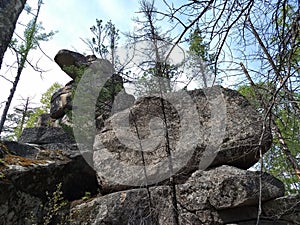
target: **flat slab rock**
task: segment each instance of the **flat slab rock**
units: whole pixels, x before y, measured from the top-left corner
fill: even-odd
[[[247,212],[248,208],[257,206],[259,197],[259,174],[256,172],[246,171],[228,166],[223,166],[207,171],[196,171],[184,184],[176,185],[177,203],[180,225],[190,224],[194,225],[203,224],[221,224],[241,221],[240,215]],[[87,202],[74,206],[72,209],[75,224],[107,224],[116,225],[139,224],[154,224],[173,225],[173,210],[171,188],[168,186],[155,186],[148,189],[141,188],[118,192],[95,198]],[[268,174],[263,174],[262,179],[262,200],[263,202],[283,196],[284,192],[283,184],[280,181]],[[225,210],[228,210],[226,215]]]
[[[61,49],[56,55],[54,59],[56,63],[60,66],[62,70],[68,74],[73,80],[75,80],[78,73],[76,69],[78,69],[83,68],[88,66],[90,62],[91,56],[89,57],[87,57],[79,53],[72,51],[64,49]],[[95,57],[94,55],[92,58],[94,59]]]
[[[35,128],[26,128],[24,129],[20,138],[20,142],[23,143],[42,144],[46,144],[63,143],[70,144],[75,143],[74,138],[63,130],[62,128],[58,127],[37,127]]]
[[[0,141],[0,158],[2,158],[8,154],[12,154],[17,155],[22,157],[31,158],[35,158],[38,153],[39,153],[40,149],[34,146],[13,141],[7,141],[3,140],[5,141]],[[1,152],[3,153],[2,157],[1,156]]]
[[[217,86],[210,89],[188,91],[184,93],[179,92],[166,94],[163,99],[155,96],[139,98],[131,108],[117,113],[107,120],[103,129],[96,135],[94,147],[94,167],[98,173],[99,181],[107,192],[128,189],[129,187],[162,182],[168,178],[170,174],[177,174],[178,183],[187,178],[191,173],[199,168],[203,169],[214,166],[229,165],[245,169],[249,168],[258,161],[260,146],[264,153],[269,149],[272,141],[271,133],[269,128],[263,129],[263,118],[249,103],[245,98],[235,91]],[[172,171],[167,151],[168,149],[172,156]]]

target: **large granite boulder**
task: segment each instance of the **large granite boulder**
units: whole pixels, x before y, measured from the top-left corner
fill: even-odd
[[[191,211],[202,209],[208,209],[212,207],[215,209],[220,210],[244,206],[257,205],[260,197],[260,175],[262,180],[262,194],[261,198],[263,202],[279,197],[284,196],[284,186],[282,182],[266,173],[261,174],[258,172],[248,171],[228,166],[222,166],[206,171],[201,171],[199,170],[193,173],[189,179],[183,184],[178,185],[177,193],[179,202],[184,202],[185,208]]]
[[[256,207],[259,200],[259,173],[255,172],[247,171],[228,166],[223,166],[207,171],[195,171],[185,184],[176,185],[177,204],[179,220],[181,225],[190,224],[207,224],[211,225],[228,223],[232,223],[240,221],[239,215],[243,213],[243,208],[252,206]],[[75,224],[110,224],[114,225],[131,224],[157,224],[170,225],[174,224],[173,215],[174,202],[172,199],[171,187],[167,186],[157,186],[147,189],[141,188],[113,193],[105,196],[98,197],[88,202],[77,205],[72,208]],[[262,179],[262,201],[265,202],[283,196],[284,192],[283,184],[275,178],[267,174],[263,174]],[[236,209],[225,213],[223,209]]]
[[[56,63],[60,66],[60,68],[74,80],[75,80],[79,73],[82,73],[82,70],[89,66],[94,61],[97,59],[94,55],[85,56],[77,52],[72,51],[64,49],[61,49],[56,55],[54,59]]]
[[[300,224],[300,195],[292,195],[290,196],[285,196],[274,199],[263,203],[262,205],[262,209],[259,222],[260,225],[296,225]],[[247,225],[257,225],[258,209],[258,205],[248,206],[223,210],[219,212],[219,214],[223,220],[224,224]]]
[[[185,95],[180,92],[166,94],[165,100],[154,96],[139,98],[131,108],[125,110],[115,114],[107,120],[103,129],[95,136],[94,153],[94,166],[98,173],[99,181],[107,191],[123,190],[135,186],[151,184],[163,181],[169,178],[170,174],[174,174],[179,183],[184,181],[194,170],[223,165],[230,165],[240,168],[246,169],[254,165],[259,160],[259,151],[266,152],[270,147],[272,140],[270,128],[263,129],[263,118],[249,103],[246,99],[237,92],[217,86],[207,90],[198,90],[188,91]],[[171,169],[167,150],[169,150],[172,157]],[[193,105],[190,109],[187,101]]]

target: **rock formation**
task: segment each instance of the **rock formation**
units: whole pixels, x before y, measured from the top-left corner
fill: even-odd
[[[92,55],[85,56],[79,53],[67,50],[60,50],[55,57],[55,61],[67,75],[69,75],[73,80],[60,89],[55,92],[52,97],[51,102],[50,116],[52,120],[52,126],[56,126],[65,125],[72,126],[71,119],[67,114],[72,108],[72,94],[75,90],[76,86],[84,72],[88,67],[92,66],[93,63],[107,61],[102,59],[97,59],[96,56]],[[98,129],[101,129],[105,120],[111,115],[113,106],[114,98],[117,97],[122,99],[123,103],[121,107],[114,107],[114,112],[120,111],[132,105],[135,100],[133,96],[126,93],[123,84],[123,80],[121,76],[116,74],[112,74],[111,78],[105,83],[103,88],[98,92],[99,96],[95,113],[96,122]],[[104,89],[109,91],[109,94],[104,95],[103,92]],[[124,98],[126,101],[125,103]]]
[[[238,92],[217,86],[210,89],[171,93],[164,95],[164,99],[158,96],[141,97],[132,104],[133,98],[125,98],[124,104],[113,106],[113,100],[100,95],[98,100],[109,108],[95,108],[95,121],[99,123],[93,149],[75,141],[74,137],[61,127],[62,119],[73,109],[71,93],[77,81],[73,81],[55,93],[52,98],[50,114],[42,116],[39,127],[25,129],[19,142],[0,141],[0,225],[44,224],[50,213],[52,224],[60,224],[135,225],[139,224],[154,225],[173,225],[178,221],[180,225],[195,224],[219,225],[224,224],[253,225],[257,222],[259,202],[261,201],[260,225],[285,225],[300,224],[300,195],[284,196],[284,186],[282,182],[269,174],[246,170],[257,163],[259,152],[267,152],[272,141],[270,128],[263,126],[263,118]],[[86,57],[78,53],[63,50],[59,52],[55,59],[60,66],[88,67],[90,62]],[[56,212],[51,211],[51,205],[55,199],[61,207],[61,197],[69,201]],[[120,84],[123,89],[122,79],[117,75],[107,84],[107,88]],[[94,165],[88,165],[87,158],[93,159]],[[164,150],[169,148],[172,159]],[[70,73],[73,79],[79,76],[75,73]],[[138,143],[131,135],[138,135]],[[61,183],[61,193],[56,191]],[[114,97],[120,97],[122,90]],[[52,124],[47,123],[50,117]],[[95,57],[87,57],[96,61]],[[172,162],[173,174],[170,168]]]
[[[127,165],[138,165],[142,163],[140,152],[129,148],[121,142],[127,140],[131,129],[136,136],[138,129],[138,134],[141,139],[149,139],[149,125],[154,117],[163,119],[164,112],[169,127],[168,130],[169,143],[172,154],[181,159],[187,159],[179,162],[177,174],[179,178],[179,182],[187,176],[199,168],[199,164],[210,160],[210,159],[203,159],[203,154],[211,154],[211,160],[206,167],[211,166],[231,165],[238,168],[247,169],[254,165],[259,160],[259,148],[264,152],[270,148],[272,139],[270,130],[268,129],[263,132],[263,122],[261,117],[244,98],[235,91],[219,87],[215,87],[210,90],[219,91],[222,98],[215,108],[201,89],[187,92],[191,98],[197,110],[189,110],[180,116],[176,111],[185,100],[182,97],[182,93],[178,92],[172,93],[165,96],[172,104],[165,103],[163,112],[160,98],[156,97],[147,97],[141,98],[129,109],[123,111],[112,116],[106,121],[106,125],[102,131],[95,138],[95,147],[94,158],[95,166],[99,168],[99,178],[103,184],[103,188],[109,190],[122,190],[121,186],[110,182],[112,175],[103,173],[103,171],[113,171],[116,176],[120,173],[125,176],[123,169],[120,167],[109,169],[115,165],[109,162],[106,165],[105,160],[96,161],[98,157],[103,158],[105,153],[109,154],[110,159],[118,161]],[[147,164],[151,164],[151,169],[148,169],[148,179],[150,180],[157,176],[158,170],[165,170],[168,174],[168,161],[166,161],[165,151],[166,143],[163,136],[159,133],[150,139],[149,147],[154,149],[148,150],[146,145],[143,150],[143,157]],[[225,110],[224,118],[219,119],[225,120],[215,129],[214,121],[223,113],[222,110]],[[139,170],[140,174],[127,174],[128,180],[132,177],[143,180],[143,170]],[[182,117],[187,117],[192,127],[188,125],[182,129]],[[204,152],[213,144],[217,145],[218,141],[220,146],[216,146],[216,150]],[[195,123],[195,119],[201,120],[201,125],[194,130]],[[197,144],[191,152],[186,150],[193,142]],[[155,146],[152,145],[154,139],[158,144]],[[131,124],[125,124],[129,117]],[[223,134],[217,134],[223,130]],[[221,103],[225,107],[220,107]],[[213,107],[215,111],[211,113]]]

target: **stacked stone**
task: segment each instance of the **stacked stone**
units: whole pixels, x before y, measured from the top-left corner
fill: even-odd
[[[51,99],[50,117],[52,121],[52,126],[57,127],[63,125],[72,126],[70,119],[67,114],[68,111],[72,110],[72,92],[74,89],[74,83],[78,75],[79,71],[84,69],[91,65],[96,59],[95,55],[85,56],[79,53],[67,50],[60,50],[57,54],[54,59],[55,61],[60,67],[72,80],[69,82],[62,88],[56,91],[53,95]]]
[[[60,67],[72,80],[68,83],[62,88],[56,91],[53,95],[51,99],[50,118],[51,122],[51,126],[58,127],[62,125],[72,126],[71,119],[67,115],[70,110],[72,110],[72,93],[75,88],[77,79],[79,75],[80,71],[81,73],[95,62],[97,61],[99,62],[103,61],[92,55],[85,56],[79,53],[67,50],[60,50],[55,57],[55,61]],[[104,124],[104,120],[106,120],[111,114],[129,107],[135,100],[133,96],[126,93],[123,84],[123,80],[121,76],[116,74],[112,74],[111,79],[103,86],[107,88],[110,86],[119,86],[121,89],[121,93],[117,92],[112,94],[109,98],[102,96],[99,89],[99,102],[103,102],[105,107],[99,108],[101,107],[96,108],[95,115],[96,124],[98,129],[102,128]],[[112,110],[114,97],[118,95],[119,98],[126,99],[127,102],[123,101],[122,107],[114,107],[114,111]],[[49,118],[45,117],[46,121]],[[40,124],[46,124],[41,122]]]
[[[284,184],[276,178],[268,174],[248,170],[258,162],[260,154],[268,151],[272,142],[271,132],[261,115],[238,92],[217,86],[210,89],[187,91],[185,96],[181,91],[164,95],[165,101],[156,96],[141,97],[129,109],[126,101],[114,110],[112,105],[105,111],[101,111],[97,121],[103,120],[96,136],[94,146],[85,153],[73,147],[75,141],[59,127],[47,127],[43,121],[44,127],[25,129],[20,142],[0,142],[0,153],[0,225],[33,224],[25,218],[33,213],[37,216],[35,223],[43,224],[44,208],[40,206],[47,203],[46,193],[52,193],[58,183],[62,183],[63,198],[73,202],[68,208],[71,218],[72,224],[110,224],[114,225],[145,224],[171,225],[175,224],[208,225],[255,225],[259,216],[259,225],[285,225],[300,224],[300,195],[284,196]],[[68,84],[53,95],[50,117],[57,121],[63,118],[72,107],[70,99],[73,84]],[[88,57],[62,49],[54,59],[63,69],[67,66],[88,66],[92,57]],[[190,98],[195,110],[185,110],[183,114],[178,109]],[[87,201],[82,200],[86,192],[90,192],[93,197]],[[88,165],[85,154],[92,159],[93,164]],[[166,153],[166,146],[170,150],[171,160]],[[74,80],[76,74],[66,71]],[[170,173],[170,164],[175,171]],[[129,170],[139,166],[140,170]],[[131,138],[134,133],[139,139]],[[144,148],[137,151],[135,147]],[[54,224],[64,224],[58,221]]]
[[[161,100],[156,97],[147,97],[141,98],[130,108],[112,116],[106,121],[104,129],[96,136],[94,147],[94,164],[103,196],[97,197],[90,202],[81,204],[71,209],[77,212],[75,220],[79,224],[159,224],[168,225],[177,224],[176,219],[182,224],[205,225],[228,224],[253,225],[257,223],[259,200],[262,205],[259,224],[268,225],[298,224],[300,220],[300,211],[291,205],[300,196],[283,197],[285,192],[283,183],[269,174],[247,170],[258,162],[260,153],[264,153],[270,148],[272,141],[270,128],[264,126],[263,118],[238,92],[220,87],[215,87],[205,90],[195,90],[187,92],[196,105],[197,112],[187,112],[184,116],[194,119],[189,121],[196,124],[195,120],[200,120],[200,130],[181,130],[182,115],[176,114],[176,110],[179,106],[174,99],[184,99],[181,92],[166,94],[164,99],[173,100],[172,105],[165,102],[165,111],[161,110]],[[159,137],[165,133],[148,131],[153,118],[165,119],[168,123],[168,144],[171,150],[171,154],[176,155],[176,148],[182,140],[193,143],[197,139],[198,144],[193,151],[183,156],[188,158],[172,176],[173,184],[175,183],[175,190],[170,183],[169,177],[162,178],[165,171],[169,168],[156,165],[163,165],[163,161],[169,162],[164,150],[167,144]],[[152,140],[157,143],[151,152],[143,143],[143,158],[140,152],[131,150],[125,141],[136,129],[142,141],[153,135]],[[222,140],[213,139],[213,135],[219,135],[211,132],[216,123],[220,123],[218,127],[225,134],[217,136]],[[126,171],[137,165],[144,165],[146,169],[135,173]],[[223,102],[219,102],[209,97],[209,93],[219,92]],[[190,139],[179,139],[182,131]],[[132,124],[121,125],[129,118]],[[178,159],[174,156],[173,163],[174,169]],[[215,144],[213,152],[206,151]],[[206,159],[209,163],[204,167]],[[223,123],[217,119],[224,119]],[[182,100],[177,102],[182,105]],[[117,182],[123,179],[124,182]]]

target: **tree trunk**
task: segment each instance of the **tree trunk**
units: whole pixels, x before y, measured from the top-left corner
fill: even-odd
[[[38,8],[35,16],[33,21],[33,25],[32,26],[28,37],[25,37],[24,44],[25,42],[25,49],[21,56],[20,60],[18,60],[18,67],[17,74],[14,81],[7,101],[4,108],[3,113],[1,117],[0,124],[0,139],[1,137],[1,133],[3,129],[7,114],[13,98],[23,70],[25,66],[28,55],[30,50],[31,50],[33,41],[34,41],[34,36],[36,32],[36,27],[37,21],[42,3],[42,0],[39,0],[38,4]]]
[[[23,9],[26,2],[26,0],[0,0],[0,70],[1,68],[2,62],[4,54],[10,42],[14,32],[16,23],[19,16]]]

